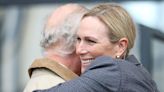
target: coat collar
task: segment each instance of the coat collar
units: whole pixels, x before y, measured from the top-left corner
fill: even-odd
[[[36,59],[32,64],[28,70],[29,76],[31,77],[33,71],[38,68],[45,68],[52,71],[53,72],[57,74],[62,78],[65,80],[70,80],[78,77],[78,75],[77,75],[69,69],[63,65],[62,65],[55,61],[51,60],[47,58],[39,58],[41,59]]]
[[[124,60],[126,60],[133,63],[138,66],[138,65],[142,65],[141,64],[134,55],[130,55]]]

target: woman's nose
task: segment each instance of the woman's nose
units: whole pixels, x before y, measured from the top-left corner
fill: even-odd
[[[78,43],[76,46],[76,54],[81,55],[82,55],[88,52],[86,49],[86,46],[82,43]]]

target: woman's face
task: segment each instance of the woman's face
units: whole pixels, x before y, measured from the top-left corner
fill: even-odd
[[[110,30],[106,27],[107,26],[96,17],[93,17],[89,16],[91,17],[86,17],[81,21],[79,29],[77,33],[77,37],[76,52],[80,57],[82,64],[82,72],[84,71],[87,66],[91,63],[91,61],[95,59],[96,57],[104,55],[106,56],[110,56],[114,58],[116,55],[116,51],[117,53],[115,46],[116,48],[116,45],[110,42],[110,40],[108,36]]]

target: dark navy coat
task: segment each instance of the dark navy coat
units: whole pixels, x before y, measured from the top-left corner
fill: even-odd
[[[91,65],[88,68],[80,77],[70,81],[60,84],[59,85],[46,90],[34,91],[35,92],[158,92],[157,87],[151,76],[143,66],[137,60],[134,56],[130,56],[125,60],[117,59],[113,59],[109,57],[103,56],[96,58],[96,60],[92,61]]]

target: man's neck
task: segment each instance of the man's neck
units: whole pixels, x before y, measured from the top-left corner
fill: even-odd
[[[55,62],[59,63],[60,64],[69,69],[75,73],[79,75],[81,74],[80,70],[81,71],[80,67],[81,68],[80,60],[76,55],[75,53],[65,56],[59,55],[56,53],[50,51],[46,53],[45,56],[46,57],[54,61]]]
[[[62,65],[66,67],[68,67],[70,63],[69,64],[70,58],[66,56],[62,56],[54,54],[50,54],[52,55],[46,55],[46,57],[56,62],[57,62]]]

